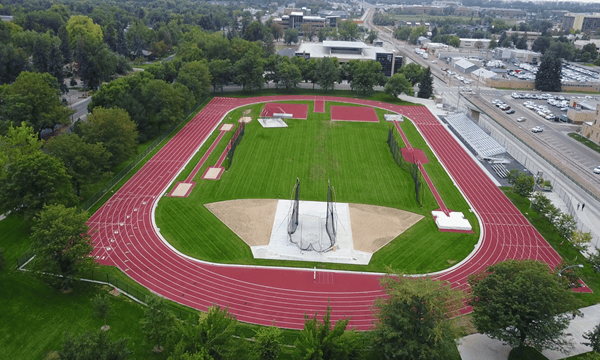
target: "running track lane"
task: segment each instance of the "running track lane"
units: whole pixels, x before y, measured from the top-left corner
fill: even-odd
[[[250,266],[230,266],[207,263],[187,258],[174,250],[162,240],[154,226],[154,207],[178,174],[229,111],[248,104],[275,101],[314,100],[314,96],[271,96],[243,99],[215,98],[204,108],[90,218],[89,223],[95,247],[94,253],[101,264],[117,266],[133,279],[153,291],[175,301],[204,311],[213,303],[227,307],[240,321],[269,325],[274,321],[276,326],[298,329],[303,328],[304,314],[323,313],[330,301],[333,321],[351,315],[350,325],[364,331],[372,326],[371,306],[376,297],[383,295],[376,274],[317,272],[315,281],[312,269],[259,268]],[[480,217],[482,238],[480,245],[468,259],[451,269],[439,274],[440,278],[450,281],[454,285],[465,289],[468,275],[482,270],[487,266],[506,259],[537,259],[554,266],[560,262],[560,257],[493,183],[473,160],[425,107],[415,106],[401,106],[351,98],[324,97],[323,100],[351,103],[377,107],[403,114],[413,121]]]

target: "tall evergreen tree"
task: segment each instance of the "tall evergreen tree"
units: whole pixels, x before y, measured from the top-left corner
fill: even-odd
[[[45,42],[42,36],[36,37],[33,47],[33,63],[38,72],[42,73],[49,72],[48,69],[49,51],[48,46],[49,44]]]
[[[119,30],[118,33],[116,41],[116,52],[124,56],[129,57],[130,55],[129,49],[127,43],[124,32],[123,30]]]
[[[69,42],[68,36],[68,32],[65,26],[63,26],[59,29],[58,33],[58,37],[59,37],[61,42],[60,47],[60,48],[63,58],[64,63],[70,63],[72,59],[71,52],[71,48]]]
[[[48,62],[48,71],[51,75],[57,79],[61,94],[68,92],[68,88],[64,81],[65,76],[64,75],[63,66],[64,62],[63,59],[62,54],[58,45],[53,44],[51,47]]]
[[[542,57],[542,60],[537,72],[535,81],[535,85],[537,90],[546,91],[561,91],[561,84],[562,60],[558,58],[553,57],[551,53],[548,53]]]
[[[428,67],[423,74],[423,76],[419,84],[419,91],[417,96],[420,98],[426,98],[426,99],[430,98],[433,93],[433,78],[432,76],[430,67]]]

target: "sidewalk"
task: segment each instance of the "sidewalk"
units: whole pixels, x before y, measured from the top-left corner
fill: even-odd
[[[600,324],[600,304],[580,309],[583,314],[583,317],[578,316],[571,322],[565,333],[573,335],[566,338],[572,340],[574,346],[567,354],[556,351],[545,350],[541,353],[550,360],[556,360],[561,359],[591,351],[591,347],[580,344],[585,341],[582,335],[586,332],[592,330],[596,325]],[[460,339],[460,343],[458,349],[462,360],[507,360],[511,348],[500,341],[492,339],[485,335],[479,334],[473,334]]]

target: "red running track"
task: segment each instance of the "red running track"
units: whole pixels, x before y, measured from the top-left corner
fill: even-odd
[[[266,268],[212,264],[188,258],[178,253],[162,240],[154,224],[154,207],[181,170],[228,112],[235,108],[253,103],[276,101],[314,100],[314,96],[272,96],[242,99],[215,98],[202,110],[90,218],[89,222],[95,246],[95,254],[101,264],[117,266],[133,279],[153,291],[177,302],[202,310],[214,303],[227,307],[241,321],[269,325],[274,321],[276,326],[299,329],[303,327],[305,313],[323,312],[330,300],[333,321],[351,315],[350,325],[364,331],[372,326],[371,306],[376,297],[383,295],[378,282],[380,275],[356,273],[318,271],[314,280],[313,269]],[[493,183],[473,160],[425,107],[415,106],[401,106],[357,99],[328,97],[327,101],[345,102],[378,107],[403,114],[414,122],[480,218],[482,238],[478,247],[466,260],[438,276],[451,282],[455,286],[465,287],[468,275],[482,270],[488,265],[507,259],[537,259],[554,266],[560,262],[560,257]]]
[[[325,102],[323,98],[317,97],[316,96],[314,103],[314,108],[313,112],[318,113],[325,113]]]
[[[264,106],[264,108],[260,116],[271,117],[276,113],[280,113],[291,114],[293,119],[307,119],[308,109],[308,105],[304,104],[296,104],[274,103],[269,103]]]
[[[342,106],[330,106],[331,120],[336,121],[346,121],[369,122],[379,122],[377,115],[372,107],[364,107]]]

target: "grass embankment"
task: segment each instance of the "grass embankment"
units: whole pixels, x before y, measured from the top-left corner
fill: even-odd
[[[594,292],[589,294],[583,293],[576,293],[576,296],[583,302],[583,306],[590,306],[600,302],[600,274],[594,271],[592,266],[587,259],[572,246],[570,242],[564,240],[550,223],[541,215],[529,208],[531,202],[527,199],[524,199],[513,193],[511,187],[501,187],[502,190],[505,194],[558,253],[564,260],[576,264],[582,264],[585,266],[581,269],[577,269],[577,273],[581,276],[581,278]]]
[[[569,133],[568,135],[575,140],[579,142],[593,150],[599,153],[600,153],[600,144],[598,144],[592,141],[587,138],[580,135],[576,133]]]
[[[72,293],[66,294],[49,287],[40,280],[28,273],[15,270],[16,260],[30,246],[28,229],[18,217],[10,217],[0,222],[0,231],[3,235],[0,246],[5,248],[7,267],[0,275],[0,306],[2,313],[0,324],[0,342],[2,349],[0,358],[18,360],[45,359],[48,354],[61,349],[65,332],[80,334],[86,331],[95,331],[103,325],[103,321],[92,316],[91,298],[97,294],[106,294],[111,288],[105,286],[76,281]],[[129,337],[128,347],[134,352],[132,359],[166,359],[168,354],[156,354],[151,351],[152,346],[146,345],[139,324],[143,315],[144,307],[124,296],[110,297],[114,312],[107,322],[111,327],[110,332],[112,339]],[[150,291],[130,279],[117,268],[103,266],[100,270],[109,273],[131,289],[135,289],[143,295],[149,295]],[[238,335],[244,338],[251,338],[259,327],[247,324],[240,324]],[[293,345],[299,331],[284,330],[284,344]],[[169,301],[176,314],[178,308],[189,312],[193,310]],[[289,359],[287,352],[281,359]],[[97,271],[95,277],[99,277]]]
[[[464,213],[475,227],[476,234],[440,233],[429,213],[439,207],[429,189],[425,187],[424,206],[420,207],[416,202],[413,182],[408,173],[400,169],[393,159],[386,142],[390,125],[383,120],[384,110],[375,109],[380,119],[380,123],[331,122],[329,112],[330,105],[348,105],[343,103],[327,102],[325,114],[312,113],[313,101],[308,101],[309,113],[308,120],[289,120],[289,128],[263,129],[257,121],[248,124],[244,137],[236,151],[232,167],[217,181],[199,179],[206,168],[215,164],[233,133],[228,133],[215,149],[195,179],[197,184],[188,198],[161,197],[156,213],[157,225],[166,239],[179,250],[186,254],[206,261],[262,265],[331,268],[362,271],[386,271],[390,268],[407,273],[421,273],[442,270],[461,260],[471,252],[479,234],[475,217],[468,210],[468,205],[411,123],[402,124],[412,145],[425,150],[431,162],[425,166],[448,207]],[[327,179],[336,188],[337,202],[369,204],[391,207],[422,214],[426,217],[375,254],[368,266],[300,262],[254,259],[249,246],[238,237],[205,208],[204,204],[225,200],[258,198],[289,199],[296,177],[301,178],[301,200],[323,201],[326,197]],[[258,116],[264,104],[256,104],[235,110],[225,118],[225,122],[236,123],[244,111],[250,110],[253,117]],[[215,132],[176,180],[184,180],[216,137]]]

